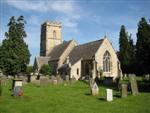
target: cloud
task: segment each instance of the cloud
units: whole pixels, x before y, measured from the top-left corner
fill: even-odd
[[[61,0],[51,1],[32,1],[24,0],[20,1],[16,0],[9,0],[5,1],[11,6],[23,11],[33,11],[41,13],[47,12],[45,13],[54,12],[58,13],[59,16],[55,18],[58,20],[61,22],[62,22],[63,26],[68,28],[71,29],[76,32],[78,31],[78,21],[81,17],[80,10],[81,8],[75,3],[78,3],[73,0],[67,1],[68,0],[59,1]],[[39,23],[39,18],[38,20],[37,16],[31,16],[29,20],[32,24],[36,24],[35,25]]]

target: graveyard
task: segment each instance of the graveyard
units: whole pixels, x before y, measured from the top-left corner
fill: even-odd
[[[113,101],[107,102],[106,99],[106,89],[108,88],[112,88],[112,85],[111,87],[105,86],[101,84],[99,87],[99,94],[97,95],[91,95],[90,87],[88,83],[86,83],[83,81],[77,81],[73,83],[59,84],[50,84],[42,86],[39,86],[33,83],[30,83],[23,85],[23,96],[17,97],[12,96],[12,91],[10,90],[12,86],[12,81],[10,80],[6,80],[6,82],[3,86],[3,92],[1,97],[0,95],[0,113],[27,113],[25,112],[32,113],[121,113],[128,113],[126,112],[133,113],[146,113],[150,112],[150,107],[149,109],[150,104],[148,101],[150,98],[149,92],[145,91],[141,91],[136,95],[132,95],[130,91],[128,91],[127,97],[123,98],[120,97],[120,92],[114,89],[113,90]],[[138,82],[139,81],[143,79],[138,78]]]

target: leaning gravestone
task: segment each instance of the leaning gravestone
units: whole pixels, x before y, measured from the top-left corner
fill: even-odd
[[[95,82],[92,87],[91,91],[92,95],[96,96],[97,95],[99,94],[99,88],[96,83],[97,82]]]
[[[92,88],[95,82],[96,81],[92,78],[90,78],[89,81],[90,88]]]
[[[129,78],[130,83],[131,87],[132,95],[136,95],[140,92],[138,92],[138,88],[136,78],[137,77],[133,74],[134,75],[130,75]]]
[[[128,94],[127,89],[127,84],[122,84],[121,87],[121,97],[127,97],[127,92]]]
[[[106,89],[106,100],[109,101],[113,101],[113,93],[112,89]]]
[[[49,84],[49,79],[45,77],[46,78],[42,77],[44,78],[40,78],[40,86],[45,86]]]

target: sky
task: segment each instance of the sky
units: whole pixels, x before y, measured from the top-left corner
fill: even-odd
[[[126,29],[128,33],[132,33],[132,37],[135,44],[136,40],[136,36],[138,23],[142,17],[146,17],[147,21],[150,19],[150,0],[0,0],[0,42],[1,41],[6,38],[4,34],[8,31],[7,25],[11,16],[19,17],[20,15],[24,16],[24,17],[27,22],[25,29],[27,34],[27,38],[25,38],[25,42],[28,44],[31,55],[30,64],[32,65],[34,61],[35,56],[39,56],[40,50],[40,34],[41,24],[46,21],[58,21],[62,23],[62,36],[63,40],[69,40],[74,39],[79,43],[77,44],[82,44],[88,42],[101,39],[106,35],[111,42],[116,52],[119,48],[118,39],[119,41],[119,34],[121,25],[125,25]]]

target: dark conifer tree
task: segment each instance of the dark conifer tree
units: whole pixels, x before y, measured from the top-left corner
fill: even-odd
[[[127,73],[128,71],[129,59],[128,56],[129,58],[128,51],[128,47],[129,43],[128,42],[128,38],[125,27],[123,24],[121,27],[119,38],[119,59],[121,63],[121,68],[123,73]]]
[[[9,22],[8,25],[8,32],[5,33],[6,39],[4,39],[1,46],[0,47],[0,66],[5,74],[9,74],[13,75],[18,73],[20,72],[24,72],[26,69],[28,62],[29,64],[30,58],[30,53],[28,49],[28,45],[25,43],[24,38],[27,37],[26,33],[24,29],[25,27],[25,23],[26,23],[23,16],[21,16],[16,20],[14,16],[12,17],[11,17]]]
[[[138,74],[145,74],[150,73],[150,24],[148,23],[147,22],[145,18],[141,18],[140,22],[139,20],[138,29],[137,36],[136,51],[136,59],[138,67]]]

